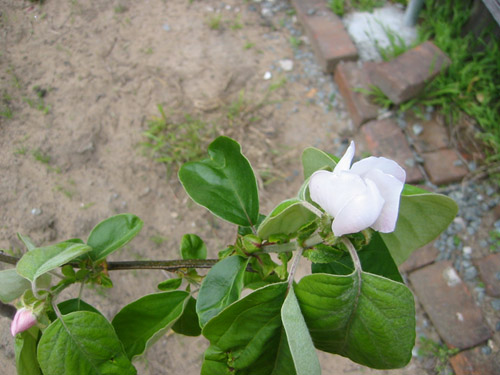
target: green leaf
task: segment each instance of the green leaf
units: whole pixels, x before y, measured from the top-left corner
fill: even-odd
[[[196,311],[196,301],[193,297],[189,297],[183,312],[181,316],[175,323],[172,327],[174,332],[188,336],[199,336],[201,333],[201,328],[199,324],[199,320]]]
[[[221,136],[212,142],[208,148],[210,158],[199,162],[190,162],[183,165],[179,171],[179,178],[187,193],[195,202],[205,207],[215,215],[232,223],[243,226],[254,226],[257,222],[259,215],[259,206],[257,185],[254,173],[248,160],[241,152],[241,147],[237,142],[227,137]]]
[[[360,271],[343,276],[316,274],[304,277],[296,286],[295,291],[304,317],[316,348],[331,353],[342,355],[360,364],[379,369],[401,368],[409,362],[415,339],[415,313],[413,295],[405,285],[379,276]]]
[[[302,154],[302,160],[304,179],[308,179],[315,171],[324,169],[333,170],[338,162],[338,158],[323,151],[313,147],[309,147],[304,150]]]
[[[206,259],[207,255],[207,250],[206,246],[204,242],[200,237],[195,234],[185,234],[182,238],[180,248],[182,259]]]
[[[196,305],[196,309],[201,327],[202,327],[212,318],[228,305],[239,299],[241,291],[243,287],[243,276],[249,259],[238,256],[230,256],[220,261],[213,266],[207,274],[200,288]]]
[[[272,283],[276,283],[282,281],[276,273],[273,273],[263,279],[260,274],[256,272],[244,272],[244,287],[254,290],[263,287]]]
[[[26,247],[28,251],[30,251],[36,248],[36,246],[32,241],[30,237],[17,233],[19,240],[21,240]]]
[[[321,375],[321,367],[310,335],[299,305],[293,289],[290,289],[281,309],[281,317],[297,374],[300,375]]]
[[[38,360],[44,374],[57,375],[73,375],[77,374],[94,375],[112,374],[129,375],[136,375],[136,370],[128,359],[118,338],[112,326],[102,315],[86,311],[77,311],[62,317],[64,324],[58,319],[48,326],[44,332],[38,345]]]
[[[277,234],[291,234],[295,232],[304,225],[316,219],[318,217],[308,209],[304,207],[299,199],[289,199],[291,200],[286,200],[278,205],[266,218],[259,227],[257,233],[260,238],[267,239],[272,235]]]
[[[403,283],[403,280],[395,263],[387,247],[381,237],[381,234],[373,231],[370,243],[362,248],[358,253],[361,264],[364,271],[391,279],[391,280]],[[352,273],[354,269],[352,259],[347,252],[341,258],[333,262],[326,264],[312,264],[312,273],[325,273],[337,275],[346,275]]]
[[[287,291],[287,283],[279,283],[267,286],[254,292],[231,305],[207,323],[203,330],[203,334],[210,342],[210,346],[206,352],[201,375],[214,375],[234,373],[248,375],[292,375],[296,373],[288,344],[281,320],[281,310]]]
[[[31,288],[31,283],[23,277],[18,274],[14,268],[0,271],[0,300],[4,303],[8,303],[14,300],[19,297],[23,294],[25,290]]]
[[[73,312],[80,311],[87,311],[96,313],[102,315],[100,311],[99,311],[93,306],[82,300],[77,298],[73,298],[62,302],[57,305],[62,315],[66,315]],[[57,318],[56,314],[52,311],[49,311],[48,314],[49,319],[52,321],[56,320]]]
[[[39,332],[39,328],[35,326],[15,336],[15,353],[17,373],[19,375],[40,375],[41,373],[37,358],[37,344]]]
[[[429,193],[429,194],[402,195],[401,199],[398,219],[395,231],[391,233],[380,233],[381,236],[397,265],[402,264],[410,255],[415,250],[430,242],[438,236],[441,232],[445,230],[455,217],[458,211],[458,207],[452,199],[442,195]]]
[[[189,293],[182,291],[172,291],[170,292],[163,292],[147,295],[125,306],[112,320],[112,324],[118,336],[122,343],[128,358],[131,359],[135,356],[140,355],[169,329],[181,315],[184,309],[186,299],[189,297]]]
[[[168,279],[164,281],[159,283],[157,286],[159,290],[164,291],[176,290],[177,289],[181,286],[182,282],[182,278],[171,278],[173,279]]]
[[[116,250],[124,246],[136,236],[141,230],[143,225],[143,221],[135,215],[129,214],[120,214],[111,217],[101,222],[95,226],[88,237],[87,244],[92,247],[92,251],[89,254],[90,258],[96,262],[101,260]]]
[[[87,253],[92,249],[88,246],[83,244],[77,244],[70,242],[64,242],[55,245],[44,247],[34,249],[24,254],[17,264],[16,269],[19,274],[32,282],[38,277],[45,273],[63,265],[78,257],[83,254]]]

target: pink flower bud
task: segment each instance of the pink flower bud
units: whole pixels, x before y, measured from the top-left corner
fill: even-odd
[[[33,312],[23,307],[17,311],[11,324],[11,334],[16,337],[16,334],[27,330],[36,324],[37,320]]]

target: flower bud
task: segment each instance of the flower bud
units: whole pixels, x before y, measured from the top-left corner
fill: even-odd
[[[17,311],[11,324],[11,332],[12,336],[16,336],[16,334],[27,330],[33,326],[37,323],[36,317],[31,310],[29,310],[23,307]]]

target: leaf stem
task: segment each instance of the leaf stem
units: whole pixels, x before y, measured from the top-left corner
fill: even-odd
[[[302,206],[303,206],[320,218],[323,216],[323,212],[310,203],[304,200],[302,201],[301,202]]]
[[[302,258],[302,255],[304,248],[300,247],[296,254],[295,255],[294,260],[290,269],[290,271],[288,279],[288,288],[289,290],[292,286],[294,279],[295,273],[301,258]]]
[[[354,267],[356,271],[360,274],[362,270],[361,263],[356,250],[353,245],[351,241],[346,237],[341,237],[341,239],[344,244],[347,248],[353,261]]]

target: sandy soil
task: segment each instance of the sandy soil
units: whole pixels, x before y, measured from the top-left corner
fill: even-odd
[[[197,233],[206,241],[212,256],[234,237],[234,229],[190,202],[175,177],[167,178],[164,167],[143,154],[140,147],[149,119],[158,115],[157,105],[161,103],[174,118],[188,114],[202,119],[215,128],[215,133],[230,135],[242,143],[243,150],[258,173],[261,184],[261,212],[266,213],[278,202],[294,195],[301,183],[300,154],[303,148],[311,145],[336,153],[340,151],[339,135],[349,136],[350,126],[339,106],[328,112],[314,101],[315,90],[321,90],[327,77],[316,80],[304,74],[303,62],[294,58],[289,29],[282,25],[295,22],[288,5],[268,18],[262,15],[260,2],[229,0],[224,2],[210,0],[128,1],[48,0],[42,5],[16,0],[0,0],[0,83],[2,111],[11,111],[11,118],[0,117],[0,204],[1,210],[0,247],[19,253],[22,248],[16,237],[17,232],[29,235],[39,246],[74,237],[85,238],[97,222],[116,213],[132,212],[145,221],[143,232],[113,259],[174,259],[183,233]],[[199,374],[205,339],[166,335],[137,364],[140,374]],[[97,293],[86,289],[83,296],[108,316],[113,316],[121,307],[142,295],[155,291],[156,284],[165,278],[162,272],[137,272],[112,273],[115,288]],[[410,364],[407,369],[394,371],[375,371],[364,369],[344,358],[320,353],[324,374],[423,374],[416,364]],[[5,375],[15,374],[13,340],[8,331],[8,319],[0,318],[0,367]],[[257,121],[242,118],[231,125],[227,120],[228,106],[239,98],[242,92],[250,107],[262,101],[262,106],[250,110]],[[294,59],[293,71],[287,73],[278,67],[281,59]],[[287,77],[286,83],[266,96],[271,86],[283,81]],[[220,27],[212,30],[208,24],[220,16]],[[268,70],[273,74],[269,81],[262,78]],[[153,240],[159,236],[164,240],[159,246]],[[299,48],[310,50],[307,43]]]

